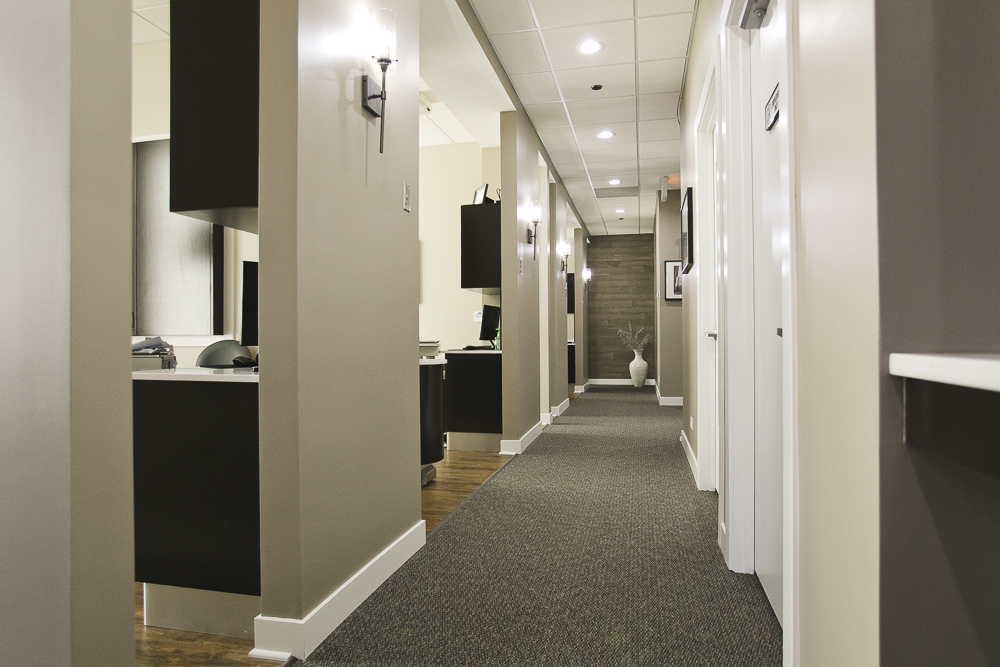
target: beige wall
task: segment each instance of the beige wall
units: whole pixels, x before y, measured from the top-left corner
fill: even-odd
[[[576,386],[584,386],[589,380],[589,353],[588,318],[587,314],[589,301],[588,296],[589,290],[583,278],[583,271],[587,266],[587,233],[581,228],[576,228],[573,234],[575,281],[575,319],[576,363]]]
[[[132,46],[132,138],[159,137],[170,134],[170,40],[136,44]]]
[[[502,202],[501,260],[502,310],[503,440],[518,440],[539,422],[539,353],[538,262],[533,259],[533,248],[527,241],[527,232],[530,227],[531,203],[540,199],[538,172],[538,139],[524,111],[513,111],[501,113],[501,166],[505,187]]]
[[[681,223],[679,210],[681,201],[680,190],[672,190],[667,193],[667,202],[658,202],[654,229],[656,257],[656,347],[656,376],[658,390],[661,397],[683,397],[682,346],[682,300],[665,300],[664,295],[665,283],[663,262],[677,260],[681,258],[680,243]]]
[[[480,293],[461,288],[461,205],[472,204],[472,193],[483,184],[483,151],[475,142],[421,147],[419,151],[420,190],[419,205],[420,268],[419,334],[421,340],[440,340],[442,351],[479,343],[480,325],[474,321],[474,312],[482,310],[483,299]]]
[[[397,14],[398,63],[389,76],[385,154],[378,153],[378,125],[359,106],[360,74],[371,66],[364,56],[333,56],[324,47],[330,35],[350,29],[355,5],[347,0],[264,0],[261,4],[261,150],[260,235],[261,342],[267,356],[260,377],[262,609],[265,616],[300,619],[420,519],[417,340],[418,336],[418,117],[400,102],[418,97],[418,6],[416,0],[397,0],[387,5]],[[412,184],[414,213],[402,211],[401,183]]]
[[[130,3],[121,0],[48,4],[6,3],[0,11],[0,62],[4,62],[5,102],[0,113],[0,139],[9,168],[0,180],[0,218],[5,241],[0,250],[0,374],[5,380],[0,387],[0,525],[0,619],[5,663],[61,666],[134,665],[134,590],[130,365],[126,355],[107,354],[109,344],[124,350],[129,337],[131,168],[129,107]]]
[[[552,232],[549,248],[550,255],[549,306],[549,365],[550,369],[548,399],[550,407],[557,407],[568,398],[567,304],[566,271],[561,268],[563,259],[557,252],[560,244],[572,245],[572,236],[567,234],[567,214],[566,197],[556,184],[549,184],[551,205],[550,224]]]

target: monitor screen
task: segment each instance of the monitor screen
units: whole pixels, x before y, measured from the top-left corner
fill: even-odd
[[[258,262],[243,261],[242,306],[242,321],[241,344],[247,346],[258,346]]]
[[[488,184],[485,184],[475,190],[473,205],[483,204],[485,202],[486,194],[488,188]]]
[[[497,337],[497,331],[500,325],[500,308],[489,305],[484,305],[481,328],[480,340],[487,341],[494,341]]]

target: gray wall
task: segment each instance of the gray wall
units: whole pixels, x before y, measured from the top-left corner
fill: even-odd
[[[933,455],[907,447],[902,440],[902,382],[885,374],[889,352],[1000,352],[1000,270],[1000,227],[997,223],[996,191],[1000,190],[1000,127],[995,120],[1000,76],[995,50],[995,27],[1000,24],[1000,5],[991,0],[966,1],[958,12],[953,2],[918,0],[904,4],[877,1],[879,227],[882,337],[881,430],[881,663],[887,667],[948,664],[983,665],[1000,663],[1000,584],[995,567],[1000,548],[1000,482]]]
[[[130,339],[131,151],[130,132],[130,3],[124,0],[70,1],[55,3],[5,3],[0,10],[0,61],[4,90],[0,130],[6,168],[0,182],[0,314],[0,526],[0,629],[4,664],[59,666],[134,665],[132,486]]]
[[[665,283],[664,274],[664,262],[681,259],[680,239],[681,229],[680,206],[681,198],[679,189],[667,192],[667,202],[659,202],[654,230],[656,253],[656,282],[654,287],[656,294],[656,329],[657,333],[656,348],[656,376],[659,393],[663,397],[683,397],[682,349],[682,299],[665,300],[664,296]]]
[[[655,317],[655,263],[654,238],[652,234],[593,236],[589,246],[587,264],[594,274],[588,290],[588,332],[590,377],[601,379],[626,379],[630,377],[628,365],[634,358],[633,352],[622,345],[617,332],[620,328],[627,331],[630,322],[634,330],[644,327],[643,335],[649,332],[653,337],[644,350],[643,358],[649,363],[648,378],[655,379],[657,367]]]
[[[567,303],[567,271],[562,269],[562,258],[557,253],[557,247],[560,242],[565,242],[571,246],[573,242],[572,229],[567,234],[567,212],[566,197],[557,184],[549,184],[551,236],[549,246],[549,356],[550,371],[549,376],[549,407],[557,407],[568,398]]]
[[[368,59],[330,56],[324,40],[351,25],[356,4],[347,0],[263,0],[261,10],[260,343],[264,361],[260,376],[262,608],[265,616],[300,619],[420,519],[418,408],[418,142],[417,113],[406,113],[402,102],[418,95],[418,2],[397,0],[387,4],[397,15],[398,64],[388,78],[389,101],[384,155],[378,151],[378,125],[359,107],[360,74],[371,66]],[[412,184],[412,214],[401,210],[401,183]]]
[[[589,341],[588,328],[589,288],[583,277],[583,271],[587,266],[589,245],[587,241],[589,235],[582,229],[575,229],[573,234],[575,271],[575,331],[576,353],[576,379],[575,386],[584,386],[589,380]]]

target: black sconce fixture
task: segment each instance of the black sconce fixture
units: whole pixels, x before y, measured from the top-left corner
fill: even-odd
[[[537,228],[541,221],[541,208],[538,200],[533,200],[531,206],[531,224],[533,225],[533,229],[528,229],[527,234],[527,242],[533,245],[533,260],[537,260]]]
[[[396,59],[396,23],[394,11],[384,8],[380,8],[372,11],[373,33],[373,46],[376,53],[372,56],[380,68],[382,75],[381,87],[368,75],[362,75],[362,107],[374,116],[380,118],[380,153],[384,153],[384,139],[386,88],[386,74],[389,67]]]

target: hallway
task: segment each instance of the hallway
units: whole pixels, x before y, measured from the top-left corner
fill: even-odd
[[[572,402],[567,412],[544,431],[526,453],[512,459],[430,534],[426,545],[350,616],[302,666],[575,665],[780,665],[782,633],[756,577],[729,572],[716,543],[716,495],[697,491],[679,441],[681,408],[658,407],[652,388],[594,387]]]

